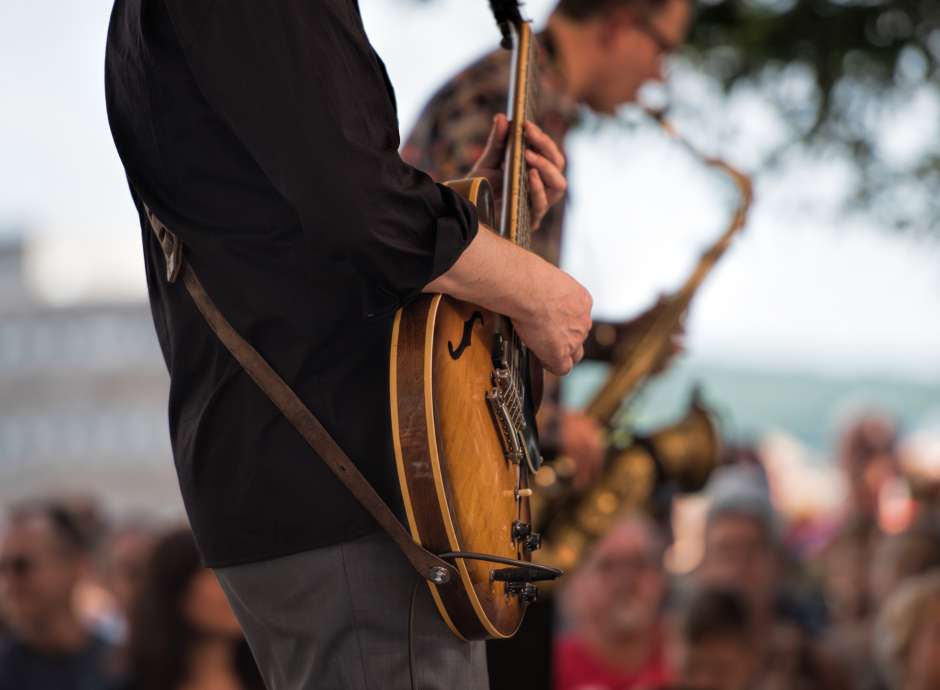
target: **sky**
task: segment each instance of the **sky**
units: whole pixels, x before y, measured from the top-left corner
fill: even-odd
[[[940,381],[940,247],[933,243],[884,231],[862,218],[841,216],[833,207],[847,180],[845,161],[816,160],[783,175],[760,175],[750,224],[696,298],[688,325],[688,349],[717,360],[842,373],[875,372]],[[144,293],[137,222],[107,126],[102,84],[103,56],[110,0],[44,3],[4,0],[0,5],[0,194],[0,236],[27,232],[29,279],[50,300],[64,304],[79,299],[141,299]],[[564,266],[594,293],[597,317],[624,318],[651,302],[657,293],[678,287],[695,258],[727,221],[733,197],[726,183],[714,175],[703,175],[694,162],[653,132],[603,124],[574,134],[569,142],[571,200]],[[366,27],[396,86],[403,134],[408,131],[425,99],[448,74],[496,43],[496,34],[484,0],[439,0],[427,7],[409,0],[361,0]],[[688,133],[704,148],[745,166],[757,159],[752,148],[775,138],[775,121],[754,97],[724,103],[693,75],[677,76],[675,89],[706,104],[705,118],[735,132],[734,137],[712,136],[720,128],[690,124]],[[930,103],[908,113],[913,121],[895,131],[892,146],[901,151],[911,143],[902,133],[916,130],[934,114]],[[537,24],[544,21],[550,2],[530,0],[525,7]]]

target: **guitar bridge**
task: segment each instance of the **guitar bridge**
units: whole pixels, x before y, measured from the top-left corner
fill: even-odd
[[[515,377],[507,366],[499,366],[494,370],[492,378],[493,386],[486,394],[486,399],[498,430],[505,458],[515,464],[521,464],[525,458],[523,434],[527,427],[523,414],[521,391]]]

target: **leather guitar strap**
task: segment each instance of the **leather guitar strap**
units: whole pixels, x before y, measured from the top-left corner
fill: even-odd
[[[167,280],[172,283],[180,277],[196,306],[220,341],[329,468],[393,540],[420,576],[436,584],[444,584],[457,575],[455,568],[416,543],[389,507],[309,409],[268,363],[234,328],[215,305],[183,253],[183,247],[176,236],[154,214],[145,203],[144,209],[166,260]]]

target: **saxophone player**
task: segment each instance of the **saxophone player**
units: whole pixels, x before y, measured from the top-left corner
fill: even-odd
[[[664,80],[664,61],[682,46],[693,14],[691,0],[559,0],[550,16],[546,29],[539,34],[537,117],[542,129],[564,150],[564,139],[579,121],[579,109],[585,107],[601,115],[612,115],[620,105],[635,102],[640,88],[646,82]],[[500,166],[501,152],[492,142],[500,141],[508,124],[500,114],[504,110],[509,53],[498,49],[480,58],[441,86],[424,108],[402,151],[402,158],[440,180],[489,174],[490,169]],[[574,461],[574,485],[585,486],[600,470],[605,452],[604,431],[589,415],[559,408],[557,383],[548,383],[538,422],[545,457],[564,456]],[[659,302],[646,312],[624,323],[595,322],[584,347],[584,358],[610,362],[618,346],[639,332],[660,306]],[[555,265],[560,263],[565,200],[551,208],[532,238],[532,250]],[[666,360],[681,350],[680,333],[676,333]],[[541,193],[537,187],[532,188],[533,197]]]

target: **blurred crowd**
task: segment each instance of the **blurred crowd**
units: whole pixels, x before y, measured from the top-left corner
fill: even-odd
[[[701,514],[700,558],[687,573],[667,567],[674,547],[672,529],[639,512],[625,512],[553,594],[558,610],[552,648],[554,690],[930,690],[940,688],[940,511],[936,485],[907,471],[899,453],[895,425],[883,414],[865,414],[844,427],[834,454],[847,494],[837,513],[796,521],[779,509],[759,452],[736,450],[712,477],[704,492],[705,508]],[[188,528],[136,519],[109,521],[93,498],[50,497],[25,501],[7,509],[0,540],[0,690],[238,690],[264,687],[236,620],[212,572],[203,568]],[[898,496],[898,486],[906,487],[905,509],[891,508],[885,496]]]
[[[236,620],[213,572],[202,567],[191,532],[186,527],[151,524],[143,519],[108,525],[95,502],[85,497],[29,499],[7,510],[0,547],[0,690],[260,690],[264,687]]]
[[[682,690],[940,690],[940,501],[936,500],[939,483],[908,467],[900,454],[896,425],[883,413],[865,413],[848,422],[838,440],[835,460],[846,494],[835,514],[793,517],[778,509],[772,481],[755,449],[736,448],[710,478],[700,528],[700,558],[687,573],[668,570],[669,525],[656,524],[643,514],[623,515],[559,592],[562,622],[554,648],[554,685],[557,690],[614,690],[668,688]]]

